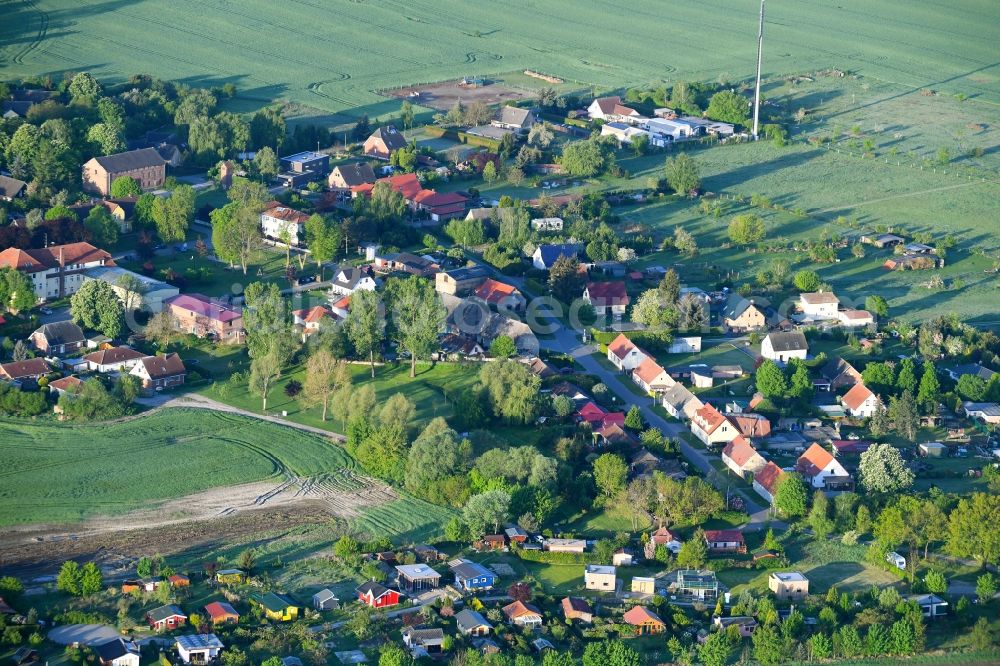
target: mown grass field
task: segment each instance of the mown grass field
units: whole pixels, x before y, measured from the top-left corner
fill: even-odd
[[[302,0],[277,4],[259,0],[239,2],[117,2],[40,0],[5,3],[0,32],[0,60],[6,78],[82,69],[119,80],[139,71],[196,85],[235,83],[242,92],[237,103],[283,98],[327,112],[378,115],[399,107],[373,91],[400,85],[534,69],[601,90],[668,79],[714,79],[722,73],[734,78],[749,78],[755,66],[757,3],[694,3],[677,14],[650,0],[630,4],[627,19],[610,27],[607,5],[594,1],[557,0],[518,6],[445,0],[367,2]],[[995,54],[998,7],[989,0],[964,0],[946,5],[889,0],[875,4],[856,0],[785,2],[768,4],[765,71],[767,75],[836,67],[915,88],[932,87],[999,102],[1000,76]],[[534,86],[536,81],[517,75],[515,83]],[[121,26],[112,41],[107,39],[109,25]]]
[[[293,475],[307,476],[343,468],[356,468],[355,462],[343,450],[318,436],[243,417],[204,410],[168,409],[125,422],[88,425],[45,423],[0,423],[0,457],[5,461],[0,492],[0,526],[42,522],[71,522],[97,515],[112,515],[150,506],[159,501],[188,495],[205,489],[275,478],[286,470]]]

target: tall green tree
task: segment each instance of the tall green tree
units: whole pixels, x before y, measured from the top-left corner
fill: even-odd
[[[771,360],[767,358],[757,369],[755,375],[755,384],[758,390],[767,398],[779,398],[784,396],[788,391],[788,383],[782,370]]]
[[[373,291],[357,290],[350,297],[350,305],[348,315],[345,321],[345,326],[350,340],[359,356],[368,356],[370,361],[371,377],[375,378],[375,367],[374,360],[375,354],[381,347],[385,333],[385,323],[380,311],[381,302],[378,294]]]
[[[248,353],[253,358],[265,356],[281,344],[283,335],[287,332],[289,324],[287,319],[286,304],[276,284],[255,282],[245,288],[243,315]],[[282,364],[279,357],[279,371]]]
[[[84,283],[71,298],[70,305],[70,313],[73,321],[87,328],[98,331],[112,339],[119,337],[124,329],[124,310],[121,302],[109,283],[99,280],[91,280]]]
[[[747,245],[759,242],[764,239],[766,232],[763,219],[752,213],[747,213],[733,217],[728,228],[728,234],[731,241],[738,245]]]
[[[548,282],[554,296],[565,302],[570,302],[582,294],[583,280],[579,272],[579,261],[575,258],[560,255],[550,268]]]
[[[84,222],[84,226],[94,243],[102,247],[107,247],[117,242],[119,235],[120,228],[119,223],[103,205],[96,205],[90,212]]]
[[[485,391],[494,415],[509,423],[522,424],[529,424],[535,421],[539,413],[541,405],[540,392],[541,380],[524,365],[513,360],[502,360],[483,365],[479,375],[480,383]]]
[[[31,279],[24,273],[9,267],[0,267],[0,311],[8,311],[16,314],[22,311],[29,309],[35,305],[37,301]]]
[[[608,499],[616,497],[625,489],[628,473],[628,468],[625,462],[620,456],[610,453],[605,453],[594,460],[593,469],[594,481],[604,497]]]
[[[794,472],[787,472],[782,474],[778,482],[774,498],[774,505],[782,515],[789,517],[803,516],[806,512],[808,497],[807,490],[801,476]]]
[[[690,539],[683,542],[677,557],[677,563],[679,567],[700,569],[707,563],[708,557],[708,550],[704,532],[700,527],[695,530]]]
[[[210,215],[212,226],[212,242],[216,256],[221,260],[227,262],[232,266],[240,265],[245,276],[248,271],[249,263],[260,249],[262,241],[259,218],[254,209],[236,202],[232,202],[220,208],[213,210]]]
[[[861,485],[869,492],[886,494],[903,490],[910,487],[914,480],[914,474],[904,462],[898,450],[890,444],[884,443],[876,443],[861,455],[859,470],[861,478]]]
[[[280,378],[282,369],[281,357],[278,351],[274,349],[268,349],[265,353],[252,357],[249,380],[249,389],[253,393],[262,397],[262,413],[266,412],[269,394],[275,382]]]
[[[749,113],[749,107],[747,98],[733,91],[721,91],[714,94],[711,98],[706,112],[707,118],[737,125],[746,125]]]
[[[142,190],[138,181],[129,176],[120,176],[112,182],[110,193],[112,198],[138,197],[142,194]]]
[[[194,218],[195,206],[195,194],[193,188],[187,184],[176,187],[168,198],[158,197],[155,201],[152,213],[158,236],[166,243],[184,241],[187,230]]]
[[[474,537],[480,538],[486,534],[488,529],[493,531],[489,533],[497,533],[500,525],[509,519],[511,500],[511,495],[503,490],[491,490],[484,493],[472,496],[465,505],[462,514],[465,523]]]
[[[103,587],[103,576],[99,567],[93,562],[88,562],[80,569],[80,592],[83,596],[87,596],[95,594],[101,591]]]
[[[341,243],[341,236],[339,227],[330,220],[315,213],[306,220],[305,229],[307,242],[312,259],[316,261],[318,267],[334,258]]]
[[[390,294],[396,342],[411,354],[410,377],[416,377],[416,362],[418,357],[427,357],[433,350],[438,336],[444,324],[447,313],[432,283],[415,276],[397,281],[386,290]]]
[[[936,407],[940,398],[940,383],[936,374],[936,369],[932,361],[925,361],[917,394],[917,401],[921,409],[925,414],[932,413]]]
[[[700,169],[698,163],[685,153],[681,153],[675,157],[668,158],[665,165],[665,177],[671,189],[678,194],[687,195],[690,191],[697,190],[701,183],[699,173]]]
[[[1000,496],[987,493],[973,493],[970,497],[962,499],[949,515],[947,548],[950,553],[959,557],[972,557],[981,563],[995,565],[1000,563],[1000,530],[995,529],[1000,522]]]
[[[276,176],[280,169],[279,161],[273,149],[269,146],[265,146],[256,151],[253,161],[254,169],[263,183],[269,183]]]
[[[74,596],[81,594],[81,574],[79,565],[75,561],[67,560],[61,567],[56,580],[58,590],[65,593]]]
[[[808,515],[808,522],[813,531],[815,538],[819,541],[824,541],[829,534],[834,530],[834,522],[829,515],[829,501],[821,489],[814,492],[813,503]]]

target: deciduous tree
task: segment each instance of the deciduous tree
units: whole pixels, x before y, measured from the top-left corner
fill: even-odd
[[[343,360],[337,359],[327,348],[319,348],[312,353],[306,363],[306,372],[301,399],[308,404],[322,406],[322,421],[326,421],[330,399],[339,391],[350,385],[351,377],[349,366]]]
[[[418,357],[426,357],[432,352],[446,317],[446,311],[432,284],[416,276],[412,276],[404,280],[398,280],[386,289],[390,297],[396,341],[411,354],[410,377],[416,377],[416,362]]]
[[[909,488],[914,480],[914,474],[906,465],[897,449],[890,444],[876,443],[861,455],[859,468],[862,486],[870,492],[881,493],[890,493]]]
[[[384,336],[384,321],[380,313],[380,302],[378,294],[372,291],[358,290],[351,294],[349,312],[345,322],[347,333],[357,353],[361,356],[368,356],[370,361],[371,377],[375,378],[375,368],[374,359],[375,353],[381,346]]]
[[[700,186],[699,166],[696,161],[685,153],[681,153],[677,156],[667,159],[665,166],[665,177],[672,190],[679,194],[686,195],[690,192],[697,190]]]

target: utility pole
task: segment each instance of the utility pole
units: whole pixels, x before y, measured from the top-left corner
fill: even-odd
[[[760,97],[761,77],[762,55],[764,20],[765,4],[765,0],[761,0],[760,6],[759,25],[757,52],[757,62],[755,92],[752,135],[754,140],[759,139],[759,119]]]

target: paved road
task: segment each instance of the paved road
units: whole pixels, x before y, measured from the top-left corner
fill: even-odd
[[[772,520],[768,507],[763,506],[741,488],[734,488],[730,482],[712,466],[707,453],[691,445],[678,436],[687,430],[681,423],[668,421],[652,410],[652,399],[638,397],[622,384],[628,380],[625,376],[607,369],[591,356],[599,348],[582,342],[580,332],[562,326],[551,337],[540,340],[540,345],[547,350],[570,355],[589,373],[600,378],[622,405],[622,410],[626,411],[633,406],[638,406],[646,422],[659,429],[666,435],[678,442],[681,454],[721,492],[735,493],[742,497],[752,520],[742,529],[750,531],[762,529],[769,523],[780,529],[784,524]]]

